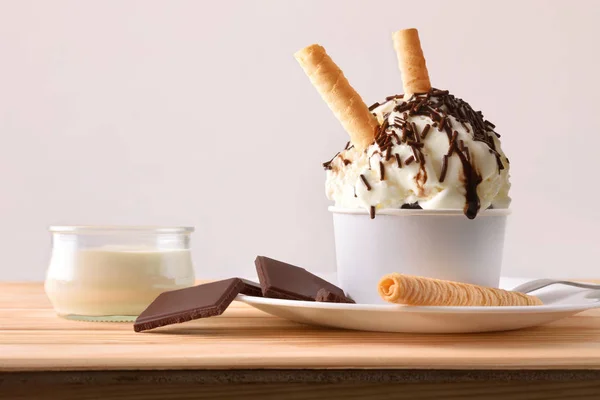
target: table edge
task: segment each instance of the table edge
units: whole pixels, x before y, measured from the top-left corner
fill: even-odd
[[[372,383],[429,383],[493,381],[574,381],[600,380],[600,369],[554,370],[541,369],[529,370],[477,370],[463,369],[459,370],[435,369],[315,369],[308,370],[296,369],[240,369],[238,370],[196,370],[138,371],[123,370],[119,371],[51,371],[29,372],[0,372],[0,387],[11,385],[25,385],[33,383],[64,384],[83,384],[160,383],[230,384],[235,383],[347,383],[353,382]]]

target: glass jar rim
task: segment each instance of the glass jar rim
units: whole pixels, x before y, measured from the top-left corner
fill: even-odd
[[[85,225],[63,225],[59,226],[50,226],[49,231],[53,233],[71,233],[75,234],[80,233],[143,233],[170,234],[188,234],[194,232],[194,227],[186,227],[148,226],[123,226],[115,225],[113,226],[109,225],[105,226]]]

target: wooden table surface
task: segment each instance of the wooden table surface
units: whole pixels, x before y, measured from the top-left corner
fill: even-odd
[[[600,390],[600,308],[537,328],[501,333],[430,335],[359,332],[306,326],[271,316],[241,303],[234,302],[222,316],[166,327],[145,333],[134,333],[130,323],[100,323],[68,321],[55,316],[40,283],[0,283],[0,372],[0,389],[19,383],[22,390],[27,386],[22,382],[67,382],[79,379],[117,380],[128,375],[136,381],[160,376],[163,380],[170,370],[183,381],[190,383],[200,380],[216,384],[223,380],[242,384],[259,382],[284,383],[370,381],[451,382],[480,381],[493,376],[495,381],[513,381],[530,370],[529,380],[572,382],[577,379],[587,382],[594,381],[593,390]]]

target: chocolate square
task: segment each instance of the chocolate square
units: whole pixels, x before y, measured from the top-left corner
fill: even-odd
[[[323,288],[339,296],[345,296],[343,290],[336,286],[318,277],[302,268],[266,257],[262,256],[258,256],[255,261],[256,268],[262,290],[262,293],[264,297],[294,300],[315,301],[318,291]]]
[[[180,323],[196,319],[214,316],[222,314],[239,293],[244,289],[246,284],[238,277],[196,286],[162,293],[139,315],[134,324],[134,330],[138,332],[172,324]]]
[[[316,301],[319,302],[342,303],[355,303],[355,301],[350,298],[346,296],[341,296],[326,289],[320,289],[317,293],[316,297]]]
[[[261,286],[257,283],[244,279],[240,278],[244,285],[243,289],[240,292],[240,294],[256,297],[262,297],[262,291]]]

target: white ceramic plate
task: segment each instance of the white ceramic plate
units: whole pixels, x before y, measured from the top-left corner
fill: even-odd
[[[600,291],[584,290],[561,286],[553,286],[534,292],[544,302],[544,306],[520,307],[457,307],[345,304],[283,300],[240,295],[235,299],[270,314],[293,321],[307,324],[347,329],[369,331],[415,333],[459,333],[515,330],[540,325],[561,319],[589,309],[600,307]],[[500,287],[509,289],[530,279],[510,278],[501,278]]]

